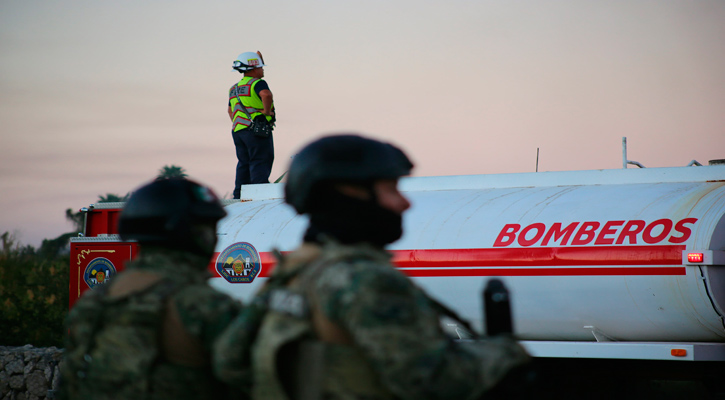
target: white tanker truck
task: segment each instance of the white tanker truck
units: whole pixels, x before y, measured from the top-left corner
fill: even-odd
[[[433,296],[485,332],[481,295],[486,282],[493,277],[502,280],[510,292],[515,335],[545,369],[543,376],[552,381],[585,382],[594,377],[610,384],[636,378],[697,380],[720,392],[725,373],[725,165],[705,166],[404,178],[399,185],[413,205],[404,216],[404,236],[390,247],[395,265]],[[283,201],[283,184],[242,186],[242,200],[224,200],[228,216],[219,222],[217,252],[209,265],[212,286],[244,301],[249,300],[275,267],[274,251],[288,252],[299,246],[307,221]],[[107,282],[138,249],[135,243],[122,243],[115,234],[115,216],[121,204],[88,207],[86,236],[72,239],[71,291],[78,294],[99,283],[94,271],[102,271]],[[465,333],[450,321],[443,323],[451,333],[465,340]]]

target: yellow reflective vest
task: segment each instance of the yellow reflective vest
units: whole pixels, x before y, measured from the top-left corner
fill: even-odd
[[[251,125],[252,121],[257,115],[261,115],[264,109],[263,102],[254,89],[260,78],[243,77],[238,83],[230,88],[229,93],[229,102],[233,115],[233,119],[232,123],[234,132],[245,129]],[[272,120],[272,116],[266,116],[268,121]],[[246,110],[245,114],[242,106]]]

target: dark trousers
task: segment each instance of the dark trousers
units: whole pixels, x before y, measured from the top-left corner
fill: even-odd
[[[269,183],[269,178],[274,158],[273,134],[270,134],[267,138],[255,136],[246,129],[242,129],[236,132],[232,132],[233,139],[236,149],[236,153],[238,161],[236,169],[236,174],[235,185],[232,197],[236,199],[240,198],[240,186],[246,184]]]

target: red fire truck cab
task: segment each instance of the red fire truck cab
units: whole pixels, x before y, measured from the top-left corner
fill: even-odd
[[[118,217],[124,203],[113,202],[115,203],[96,203],[80,210],[84,215],[84,231],[82,236],[71,238],[70,249],[70,260],[69,307],[72,307],[83,292],[96,286],[112,280],[124,268],[124,264],[136,256],[138,249],[138,244],[134,242],[122,242],[118,234]]]

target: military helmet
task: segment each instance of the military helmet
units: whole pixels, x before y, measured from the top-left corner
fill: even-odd
[[[193,240],[192,226],[199,224],[214,224],[226,215],[222,205],[215,194],[208,188],[192,181],[184,179],[164,179],[154,181],[139,188],[133,193],[124,207],[119,217],[119,232],[122,240],[135,240],[141,243],[153,243],[175,247],[181,247]]]
[[[321,138],[307,145],[294,157],[289,169],[285,190],[285,200],[301,214],[310,212],[314,202],[314,195],[317,188],[322,184],[328,182],[368,182],[380,179],[395,179],[409,174],[413,165],[403,151],[391,144],[353,134],[340,134]]]

